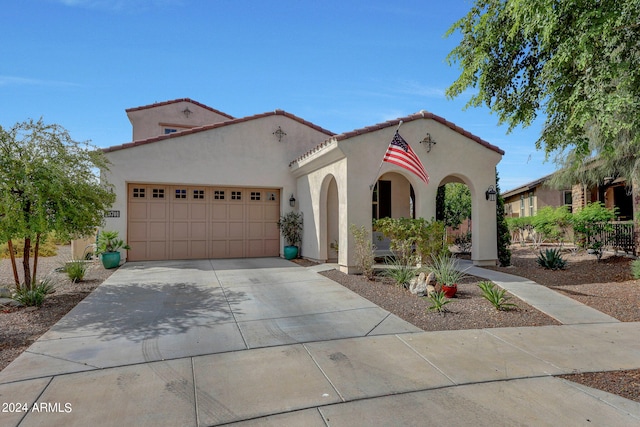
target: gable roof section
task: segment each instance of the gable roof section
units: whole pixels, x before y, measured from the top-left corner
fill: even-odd
[[[555,173],[544,176],[538,179],[522,185],[518,187],[502,193],[502,198],[511,197],[517,195],[524,192],[527,192],[543,184],[551,178]]]
[[[179,99],[171,100],[137,107],[129,108],[125,110],[127,114],[131,112],[137,111],[154,108],[181,102],[188,102],[210,111],[228,118],[229,119],[234,119],[234,117],[230,115],[210,107],[206,105],[193,100],[189,98],[181,98]]]
[[[404,123],[421,119],[431,119],[448,127],[454,131],[470,139],[491,150],[503,155],[506,153],[498,147],[488,142],[439,116],[423,110],[420,112],[404,117],[391,120],[333,136],[331,139],[338,141],[345,140],[356,136],[365,134],[390,127],[397,126],[401,121]],[[315,153],[324,147],[328,145],[329,141],[325,141],[290,163],[289,167],[298,162]]]
[[[274,111],[245,117],[193,128],[174,133],[168,134],[115,146],[104,148],[102,151],[106,153],[134,147],[148,144],[163,140],[180,137],[187,135],[233,125],[271,116],[284,116],[325,134],[330,137],[336,135],[332,132],[287,112],[278,109]]]

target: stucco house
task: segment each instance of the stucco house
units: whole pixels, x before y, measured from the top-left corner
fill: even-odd
[[[472,259],[476,265],[494,265],[497,258],[495,203],[486,191],[495,188],[495,167],[505,152],[438,116],[426,111],[338,135],[287,112],[278,110],[241,118],[236,118],[190,99],[184,98],[125,110],[133,126],[133,142],[103,149],[112,165],[101,176],[113,186],[117,198],[104,228],[118,231],[132,248],[124,255],[129,261],[151,260],[280,256],[284,245],[276,224],[281,214],[295,209],[304,215],[304,226],[300,255],[311,260],[326,261],[336,257],[342,271],[354,271],[354,241],[349,229],[351,225],[371,227],[373,216],[434,218],[437,187],[450,182],[462,182],[470,188],[472,199],[473,238]],[[430,177],[427,185],[408,170],[382,160],[396,130],[401,125],[399,132],[419,157]],[[332,251],[332,243],[338,243],[339,252]]]
[[[552,178],[553,174],[550,174],[538,179],[518,187],[505,192],[502,195],[505,205],[505,216],[510,217],[526,217],[535,216],[540,209],[546,206],[557,207],[565,205],[571,210],[573,209],[573,194],[572,189],[568,189],[558,190],[547,185],[548,181]]]
[[[505,217],[527,217],[536,215],[537,211],[546,206],[556,207],[567,206],[570,212],[576,212],[587,204],[598,201],[602,202],[608,209],[616,208],[618,215],[617,221],[628,221],[633,219],[632,191],[624,178],[605,178],[600,185],[588,186],[577,184],[565,189],[556,189],[548,185],[548,181],[552,178],[553,173],[506,192],[502,194],[505,204]]]

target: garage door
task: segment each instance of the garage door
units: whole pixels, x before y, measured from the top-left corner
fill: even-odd
[[[278,189],[164,185],[142,184],[128,184],[128,242],[131,247],[127,258],[132,261],[149,260],[262,257],[279,255],[280,239],[277,223],[279,217],[280,193]]]

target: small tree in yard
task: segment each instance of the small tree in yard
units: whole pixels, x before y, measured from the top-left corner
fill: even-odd
[[[616,217],[616,211],[605,207],[601,202],[594,202],[588,204],[577,212],[573,214],[572,222],[575,236],[578,245],[587,249],[591,249],[597,257],[598,262],[602,255],[603,243],[599,238],[600,232],[605,231],[610,227],[610,222]]]
[[[29,120],[15,125],[9,129],[0,128],[0,195],[2,202],[0,206],[0,239],[7,241],[10,250],[16,288],[20,290],[21,284],[18,276],[15,257],[13,251],[12,239],[24,238],[23,260],[24,286],[29,291],[36,282],[39,243],[51,232],[55,232],[58,238],[65,239],[91,234],[95,228],[101,224],[107,210],[115,200],[115,195],[110,188],[100,183],[95,173],[98,169],[107,170],[108,163],[102,152],[88,144],[74,141],[65,129],[57,125],[47,125],[41,119],[37,121]],[[30,265],[30,252],[34,250],[33,271]]]
[[[501,194],[499,183],[499,176],[496,168],[496,210],[497,232],[497,243],[498,261],[501,266],[505,267],[511,265],[511,251],[509,247],[511,243],[511,236],[507,222],[505,217],[504,200]]]
[[[571,214],[566,206],[561,206],[556,208],[549,206],[544,206],[532,219],[532,224],[536,232],[540,235],[542,240],[547,240],[560,241],[561,247],[571,224]]]

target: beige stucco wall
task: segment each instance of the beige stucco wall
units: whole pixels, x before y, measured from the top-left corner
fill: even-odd
[[[326,206],[323,206],[325,183],[334,176],[337,183],[339,206],[339,263],[342,271],[355,271],[354,240],[349,230],[350,225],[363,226],[371,230],[371,217],[372,185],[379,177],[391,172],[401,175],[413,185],[416,195],[416,216],[430,219],[435,216],[435,200],[438,186],[444,182],[457,181],[466,183],[471,191],[472,208],[473,236],[472,260],[478,265],[495,265],[497,254],[495,203],[485,200],[485,191],[491,185],[495,186],[495,167],[501,158],[500,154],[431,119],[409,121],[401,127],[400,133],[421,159],[431,179],[430,185],[426,185],[413,174],[395,165],[384,163],[378,172],[381,162],[395,131],[395,127],[373,131],[342,140],[333,142],[323,150],[309,158],[302,159],[293,166],[293,172],[298,178],[298,191],[301,196],[301,207],[305,214],[305,234],[304,255],[310,258],[324,260],[327,255],[322,231],[326,216]],[[430,152],[418,142],[422,140],[428,131],[437,143]],[[322,162],[323,153],[328,158],[332,158],[332,162]],[[314,233],[306,227],[312,222]]]
[[[126,112],[133,127],[132,137],[134,141],[146,139],[164,134],[164,127],[172,127],[163,125],[172,125],[190,128],[227,121],[229,118],[190,102],[184,101],[155,106],[138,110],[134,109]],[[187,107],[191,112],[187,117],[183,112]]]
[[[170,138],[129,148],[105,153],[112,164],[109,172],[103,172],[103,179],[114,185],[117,200],[111,209],[120,211],[120,218],[106,218],[105,229],[117,230],[126,241],[127,235],[127,182],[260,187],[281,189],[281,209],[283,213],[292,209],[289,205],[289,197],[293,194],[299,201],[302,197],[297,194],[296,181],[288,169],[290,161],[326,139],[327,135],[289,118],[279,115],[274,115],[187,135]],[[280,126],[288,134],[280,142],[273,133]]]

